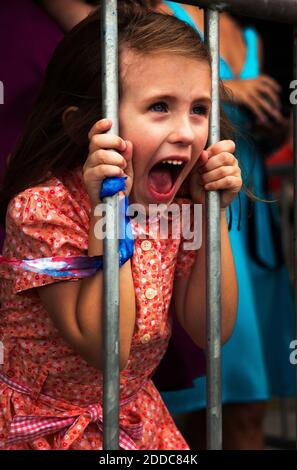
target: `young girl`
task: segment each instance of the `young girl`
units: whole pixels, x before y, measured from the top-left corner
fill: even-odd
[[[232,201],[233,222],[229,234],[236,270],[240,275],[238,281],[238,307],[236,323],[231,339],[222,347],[222,365],[223,442],[225,450],[264,449],[264,422],[266,403],[273,395],[284,397],[294,396],[295,381],[294,368],[288,360],[290,352],[289,346],[294,333],[294,305],[288,273],[281,254],[280,226],[276,205],[247,197],[247,193],[241,190],[239,196]],[[284,129],[284,118],[281,113],[279,86],[271,77],[261,74],[262,56],[261,40],[252,26],[243,26],[224,11],[220,16],[220,77],[226,87],[231,89],[233,99],[224,103],[224,110],[236,131],[236,154],[244,171],[243,181],[259,198],[270,199],[265,188],[263,149],[256,140],[259,134],[267,134],[270,144],[274,139],[276,125],[279,130]],[[171,414],[183,416],[183,431],[193,449],[202,449],[205,444],[205,423],[206,391],[205,376],[199,377],[205,369],[201,352],[190,341],[173,316],[173,329],[168,349],[153,379],[158,389],[163,390],[162,397]],[[180,19],[196,26],[203,37],[203,10],[163,0],[157,3],[163,8],[164,4]],[[263,103],[266,94],[273,105]],[[177,371],[172,377],[171,370]]]
[[[203,203],[204,190],[221,190],[222,286],[222,342],[231,335],[237,307],[237,284],[226,219],[226,209],[243,184],[232,141],[221,141],[205,150],[208,134],[210,103],[210,67],[207,52],[195,30],[175,18],[156,13],[134,15],[128,3],[121,6],[119,26],[120,66],[120,136],[105,133],[113,123],[101,117],[100,107],[101,99],[98,78],[100,73],[99,12],[82,22],[60,44],[48,68],[44,86],[16,151],[11,158],[1,190],[1,221],[6,221],[5,260],[7,266],[1,286],[0,338],[4,347],[4,359],[0,377],[1,398],[0,441],[2,449],[102,449],[102,342],[101,329],[103,289],[101,270],[82,280],[75,273],[58,277],[25,271],[9,258],[26,259],[103,255],[102,241],[94,231],[100,218],[94,214],[102,182],[107,177],[127,176],[127,190],[131,201],[146,207],[161,202],[169,205],[175,198],[182,184],[191,171],[190,185],[192,202]],[[182,237],[174,240],[171,235],[166,239],[135,237],[134,255],[120,269],[120,361],[121,369],[120,446],[124,449],[187,449],[187,445],[175,426],[150,378],[165,352],[170,334],[169,302],[172,298],[180,322],[198,345],[205,347],[205,248],[204,237],[200,250],[186,251]]]

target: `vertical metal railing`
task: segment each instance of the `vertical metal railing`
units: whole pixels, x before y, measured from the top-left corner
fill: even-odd
[[[103,410],[104,417],[103,432],[103,447],[106,451],[119,449],[119,277],[118,232],[118,198],[115,196],[104,200],[107,206],[106,220],[108,237],[104,242],[104,320],[103,333],[104,337]],[[206,244],[207,296],[207,324],[208,334],[207,369],[207,449],[222,449],[221,378],[220,277],[220,197],[219,192],[208,192],[206,199]],[[117,0],[102,0],[102,75],[103,116],[113,119],[112,132],[118,134],[118,49],[117,18]],[[212,67],[212,109],[210,123],[209,145],[220,140],[219,65],[219,12],[208,8],[205,12],[205,39],[210,51]],[[226,0],[225,4],[235,11],[240,7],[242,14],[249,14],[252,7],[258,8],[260,13],[251,12],[251,16],[266,17],[272,19],[278,16],[280,20],[292,22],[288,15],[293,2],[289,0],[259,0],[250,2]],[[296,192],[297,178],[297,109],[294,105],[294,197],[294,248],[295,270],[297,265],[297,196]],[[207,0],[187,1],[179,0],[183,3],[194,4],[210,8],[221,7],[223,3]],[[297,79],[297,27],[294,29],[294,79]],[[297,277],[295,273],[294,284],[296,315],[297,319]],[[296,406],[296,424],[297,422],[297,404]],[[297,320],[296,321],[296,338],[297,336]]]
[[[120,377],[119,362],[119,264],[118,241],[118,196],[104,198],[106,209],[106,231],[108,235],[104,241],[104,307],[103,330],[104,363],[103,378],[103,450],[117,450],[119,446],[119,381]],[[117,0],[102,0],[101,40],[102,54],[102,109],[103,117],[112,119],[112,128],[110,132],[118,135],[119,131],[118,116],[118,35]]]
[[[174,1],[185,4],[195,5],[205,9],[209,8],[216,9],[220,11],[228,11],[242,16],[246,16],[279,22],[283,22],[292,24],[296,23],[297,12],[296,5],[296,0],[172,0]]]
[[[296,103],[293,107],[293,131],[294,153],[294,236],[293,240],[294,250],[294,288],[295,310],[295,338],[297,338],[297,107]],[[293,79],[297,81],[297,26],[295,26],[293,33]],[[297,368],[295,364],[296,390],[296,449],[297,447]]]
[[[211,450],[220,450],[222,447],[222,421],[221,398],[221,317],[220,313],[221,307],[221,258],[220,253],[221,249],[220,224],[220,196],[219,192],[211,191],[206,194],[206,271],[207,275],[206,279],[207,327],[207,376],[206,380],[207,388],[207,448]],[[209,133],[209,145],[216,143],[220,140],[220,113],[219,80],[219,12],[215,10],[208,9],[204,11],[205,25],[204,24],[205,37],[205,42],[209,50],[211,58],[212,104]]]

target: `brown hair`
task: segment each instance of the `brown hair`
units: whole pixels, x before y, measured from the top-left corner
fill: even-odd
[[[97,11],[75,27],[71,32],[66,35],[57,48],[48,66],[42,89],[16,148],[10,158],[0,192],[0,223],[5,224],[6,209],[10,199],[28,187],[44,182],[51,175],[57,176],[84,164],[88,150],[88,133],[93,124],[102,117],[101,106],[100,71],[101,66],[100,51],[100,6]],[[126,0],[119,3],[119,39],[120,51],[124,46],[141,53],[163,51],[195,58],[209,63],[208,53],[199,35],[192,27],[172,16],[154,12],[135,7],[136,0]],[[78,106],[77,118],[71,124],[71,128],[66,132],[62,122],[63,112],[70,106]],[[75,140],[69,135],[75,135]]]

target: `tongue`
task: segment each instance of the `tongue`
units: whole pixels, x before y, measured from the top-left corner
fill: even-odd
[[[171,172],[169,168],[164,167],[160,167],[160,165],[155,165],[157,166],[153,167],[149,174],[149,183],[150,185],[153,189],[154,190],[159,193],[164,194],[168,193],[171,189],[173,185],[173,181]]]

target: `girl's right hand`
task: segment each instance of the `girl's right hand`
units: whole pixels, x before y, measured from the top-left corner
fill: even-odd
[[[120,177],[127,176],[126,185],[126,194],[129,195],[133,181],[132,155],[133,147],[132,142],[123,140],[119,136],[112,134],[105,134],[112,127],[112,121],[109,119],[103,119],[96,122],[91,129],[88,136],[90,142],[89,147],[89,154],[83,168],[83,177],[86,188],[92,204],[95,207],[100,201],[99,197],[102,181],[107,177]]]

